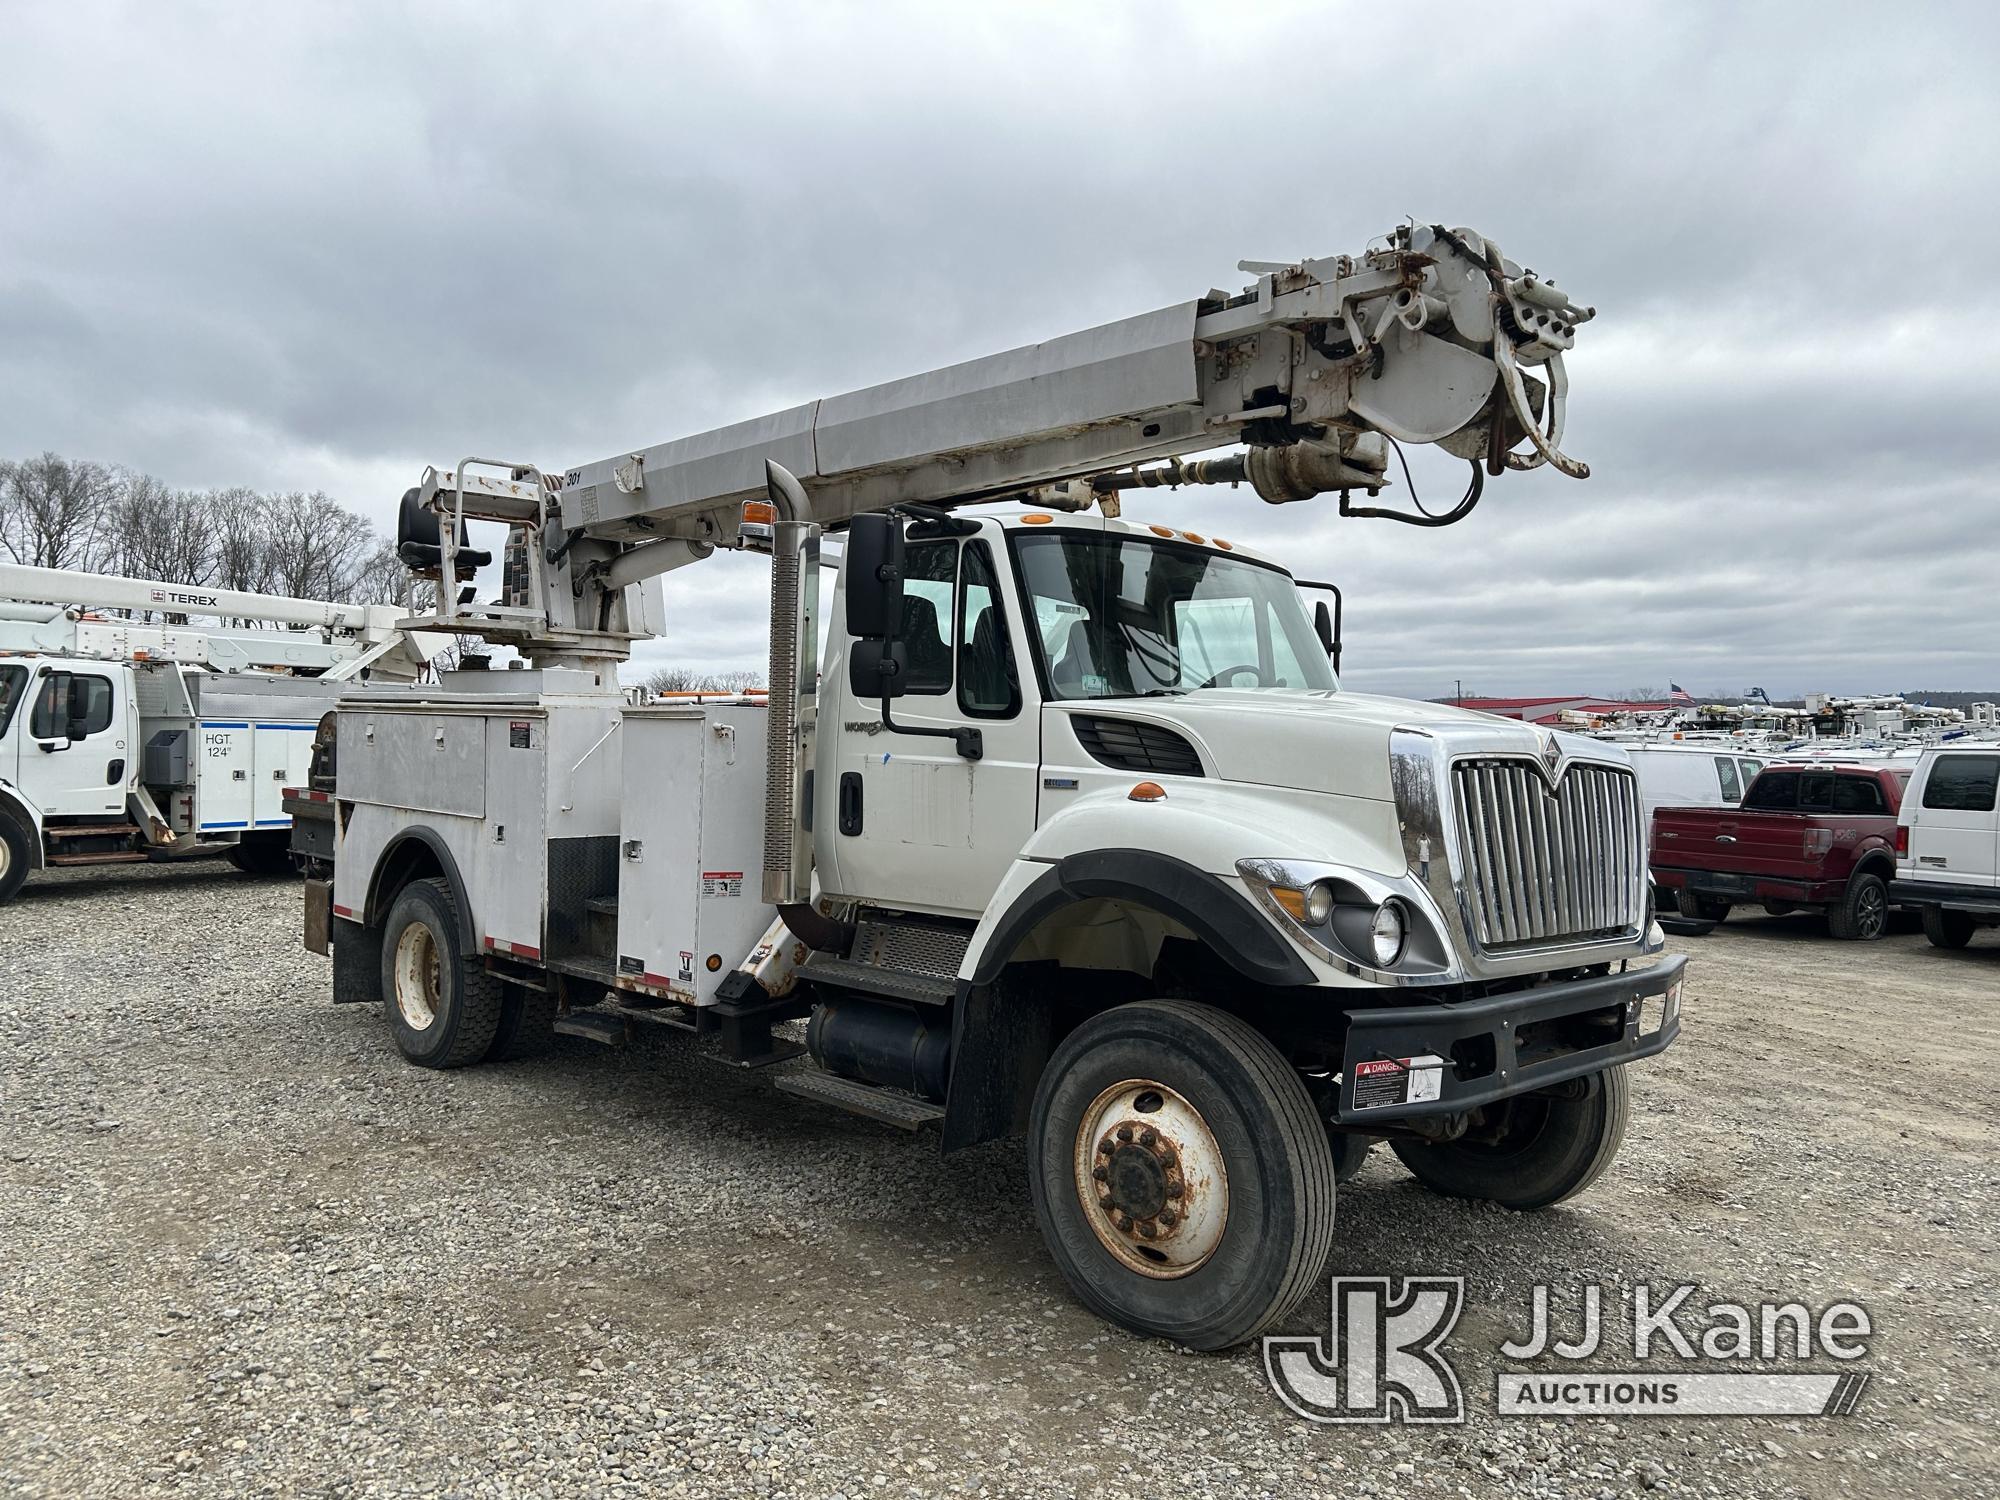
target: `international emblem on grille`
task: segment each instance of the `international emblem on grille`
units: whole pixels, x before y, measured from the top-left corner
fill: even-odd
[[[1540,760],[1546,775],[1550,791],[1554,793],[1560,779],[1561,751],[1552,734],[1545,737],[1540,753]]]

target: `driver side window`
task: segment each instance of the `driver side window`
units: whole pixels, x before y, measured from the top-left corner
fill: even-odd
[[[958,557],[958,542],[954,540],[913,543],[906,550],[901,638],[907,658],[906,693],[933,696],[950,692],[953,680],[952,650],[949,645]]]

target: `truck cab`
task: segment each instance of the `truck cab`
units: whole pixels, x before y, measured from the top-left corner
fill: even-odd
[[[133,745],[139,712],[132,669],[122,664],[84,659],[26,657],[0,659],[0,901],[9,898],[32,869],[112,848],[124,835],[106,831],[125,827],[127,797],[137,782],[138,767]]]

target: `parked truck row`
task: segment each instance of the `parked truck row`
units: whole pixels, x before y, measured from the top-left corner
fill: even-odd
[[[1777,917],[1802,912],[1822,914],[1833,937],[1866,941],[1882,937],[1894,907],[1918,911],[1930,942],[1941,948],[1963,947],[1980,927],[2000,924],[2000,816],[1996,816],[1996,783],[2000,783],[2000,747],[1977,743],[1933,746],[1907,767],[1813,762],[1768,764],[1748,783],[1737,806],[1660,806],[1653,815],[1651,872],[1658,888],[1686,918],[1714,924],[1739,906],[1754,905]]]

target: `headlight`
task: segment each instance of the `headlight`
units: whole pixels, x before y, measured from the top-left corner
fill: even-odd
[[[1384,968],[1392,967],[1401,954],[1407,936],[1407,925],[1400,903],[1393,899],[1382,902],[1376,909],[1371,920],[1369,937],[1373,956],[1378,966]]]
[[[1309,926],[1317,927],[1322,926],[1330,919],[1335,901],[1335,891],[1331,881],[1321,880],[1310,886],[1305,894],[1305,918]]]

